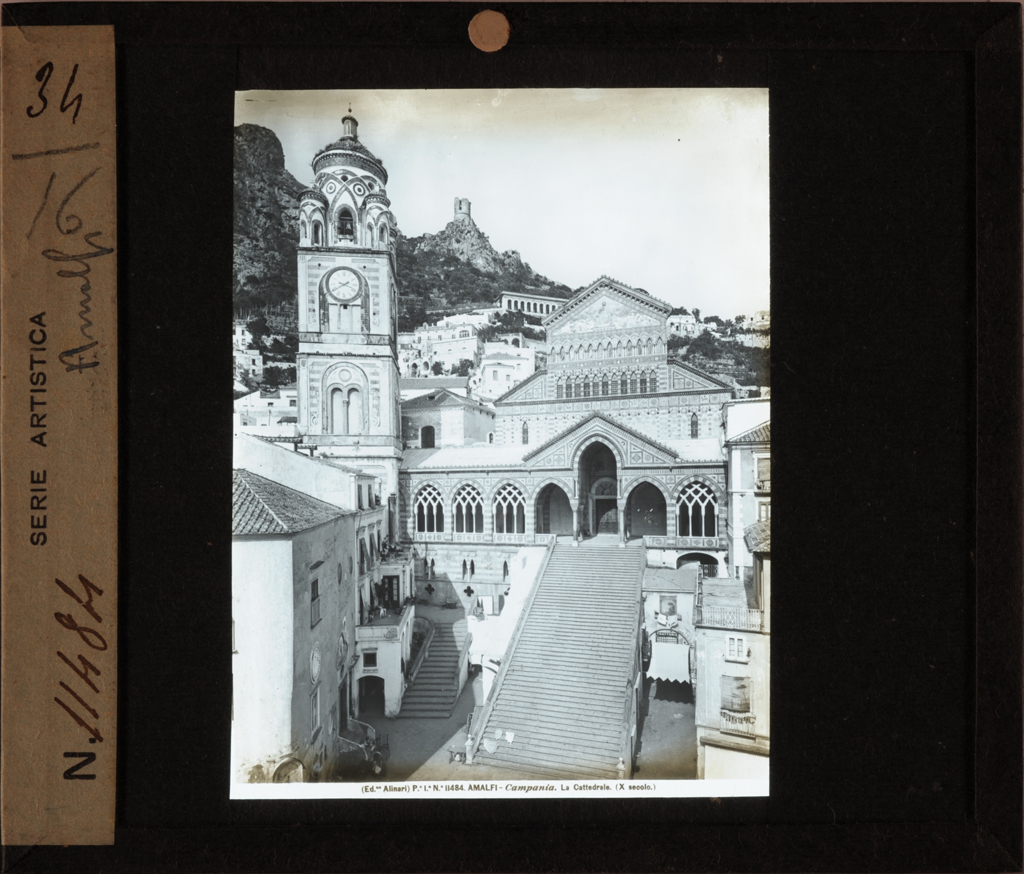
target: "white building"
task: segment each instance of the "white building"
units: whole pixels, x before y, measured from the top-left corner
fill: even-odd
[[[679,336],[692,337],[697,335],[699,324],[694,316],[689,314],[678,314],[670,315],[667,320],[668,329],[670,333]]]
[[[489,353],[482,358],[478,372],[471,380],[472,389],[475,395],[483,399],[494,400],[507,392],[534,374],[536,370],[534,350],[503,346],[502,350]]]

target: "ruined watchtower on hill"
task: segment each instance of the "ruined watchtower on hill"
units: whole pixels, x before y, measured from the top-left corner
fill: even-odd
[[[454,201],[454,220],[461,222],[472,222],[471,213],[471,204],[469,200],[465,198],[460,198],[456,197]]]

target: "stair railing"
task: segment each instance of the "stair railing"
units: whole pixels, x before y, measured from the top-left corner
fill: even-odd
[[[480,745],[500,688],[519,642],[526,619],[531,609],[557,543],[557,537],[548,543],[546,551],[536,575],[533,587],[521,612],[488,697],[483,706],[478,724],[479,731],[476,735],[467,739],[467,764],[471,763]]]

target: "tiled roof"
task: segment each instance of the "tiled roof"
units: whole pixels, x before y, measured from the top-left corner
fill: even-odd
[[[421,409],[428,409],[447,406],[480,406],[474,402],[453,393],[446,389],[439,389],[402,402],[402,411]]]
[[[770,443],[771,439],[770,432],[770,421],[767,421],[732,438],[727,442],[731,445],[741,443]]]
[[[234,535],[272,534],[292,534],[320,525],[345,514],[343,509],[273,481],[247,470],[236,468],[233,472],[232,531]]]
[[[744,541],[748,550],[752,553],[763,553],[770,554],[770,520],[759,521],[744,529]]]
[[[589,778],[616,779],[619,757],[629,757],[627,713],[638,666],[636,659],[641,568],[646,555],[642,549],[558,544],[518,623],[505,656],[476,758],[481,764],[514,773],[524,779]]]
[[[400,378],[399,388],[403,390],[410,389],[424,389],[426,390],[440,388],[465,388],[468,383],[468,377],[408,377],[406,378]]]

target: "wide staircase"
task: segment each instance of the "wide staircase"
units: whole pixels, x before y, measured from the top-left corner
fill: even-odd
[[[475,762],[513,772],[528,780],[567,777],[617,779],[621,757],[629,758],[630,704],[636,672],[641,584],[645,553],[640,546],[593,545],[593,540],[578,547],[559,543],[556,547],[514,634],[492,693],[494,705],[487,716]]]
[[[456,675],[461,648],[465,638],[465,632],[457,636],[453,624],[435,623],[433,638],[429,646],[429,651],[411,687],[405,691],[399,717],[446,718],[451,714],[458,696],[458,679]]]

